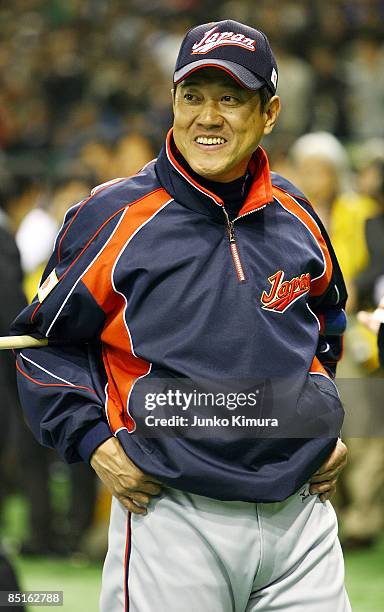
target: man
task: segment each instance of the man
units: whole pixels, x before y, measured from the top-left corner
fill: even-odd
[[[291,184],[270,172],[266,155],[259,145],[262,136],[272,131],[281,106],[276,92],[277,66],[265,34],[231,20],[195,27],[185,37],[177,60],[173,89],[174,125],[158,158],[132,179],[118,179],[99,188],[68,212],[35,301],[17,320],[12,331],[50,338],[48,348],[21,351],[17,362],[21,397],[35,435],[45,444],[56,446],[67,461],[88,460],[114,495],[101,597],[101,611],[160,611],[263,610],[345,611],[350,609],[343,585],[343,564],[334,511],[327,500],[346,455],[336,444],[343,411],[331,378],[340,353],[346,295],[344,284],[325,231],[304,196]],[[289,426],[276,435],[230,430],[191,427],[200,407],[187,408],[199,392],[184,393],[185,384],[209,380],[209,389],[237,388],[241,380],[258,400],[251,412],[258,417],[272,407]],[[213,416],[224,422],[230,408],[228,403]],[[307,435],[312,426],[323,435]]]

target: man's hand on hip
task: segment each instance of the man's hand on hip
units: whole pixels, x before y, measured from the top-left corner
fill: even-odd
[[[339,438],[336,445],[329,457],[315,473],[309,481],[311,483],[310,490],[311,495],[320,494],[320,501],[326,501],[335,493],[337,480],[342,470],[345,466],[347,462],[347,456],[348,450],[345,444]]]
[[[131,512],[137,514],[145,514],[147,505],[150,503],[151,497],[159,494],[161,490],[161,484],[155,478],[144,473],[128,458],[118,440],[114,437],[108,439],[97,448],[92,455],[90,463],[93,468],[101,480],[111,493]]]

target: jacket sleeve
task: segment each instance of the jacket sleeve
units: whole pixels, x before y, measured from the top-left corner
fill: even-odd
[[[97,349],[92,343],[77,345],[63,346],[58,345],[19,351],[16,360],[19,395],[26,419],[36,439],[45,446],[56,448],[62,458],[69,463],[83,460],[88,461],[96,448],[112,435],[108,426],[104,413],[104,403],[105,399],[103,385],[104,380]]]
[[[97,213],[81,214],[82,203],[69,211],[56,241],[53,253],[41,280],[40,293],[16,318],[11,329],[12,334],[28,334],[38,338],[48,337],[49,345],[45,347],[18,351],[16,356],[19,395],[26,419],[38,441],[44,445],[55,448],[66,462],[88,461],[93,451],[111,435],[104,409],[106,377],[102,361],[100,336],[105,320],[105,314],[82,281],[82,276],[104,247],[116,226],[119,215],[111,215],[104,219],[97,219]]]
[[[316,357],[331,376],[335,376],[337,363],[341,358],[343,350],[343,336],[346,326],[345,304],[348,296],[342,273],[332,245],[326,230],[315,210],[304,194],[294,185],[279,175],[272,172],[273,185],[278,189],[286,194],[310,215],[317,226],[316,233],[321,232],[321,245],[319,241],[322,252],[324,263],[324,271],[329,279],[325,286],[321,288],[320,294],[316,291],[310,295],[308,305],[317,318],[319,323],[320,331],[318,344],[316,352]]]

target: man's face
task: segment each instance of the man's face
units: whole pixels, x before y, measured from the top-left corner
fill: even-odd
[[[339,189],[339,175],[334,165],[329,161],[323,157],[315,154],[311,155],[309,154],[298,162],[296,168],[301,187],[306,195],[317,204],[324,202],[330,203],[336,196]]]
[[[173,101],[174,115],[173,134],[176,146],[193,170],[204,178],[220,182],[229,182],[245,174],[248,163],[263,136],[271,131],[276,120],[280,106],[279,99],[276,95],[269,103],[265,112],[261,111],[259,94],[239,86],[233,78],[222,70],[214,68],[205,68],[197,71],[177,86]]]

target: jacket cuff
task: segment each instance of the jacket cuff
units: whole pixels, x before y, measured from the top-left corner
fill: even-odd
[[[89,463],[93,452],[105,441],[109,438],[113,437],[108,425],[105,421],[100,421],[87,430],[78,443],[77,450],[83,461]]]

